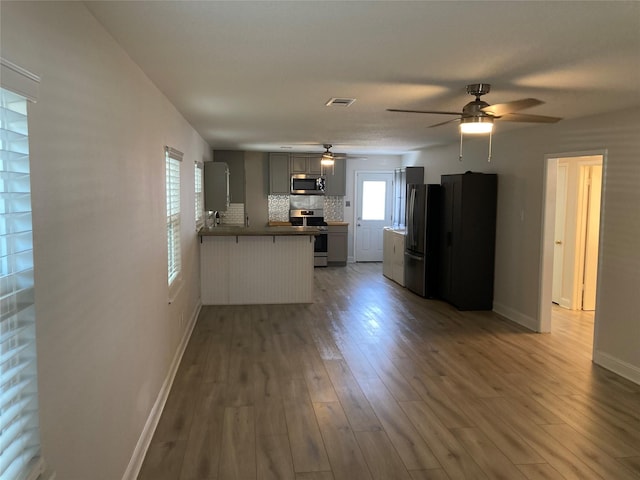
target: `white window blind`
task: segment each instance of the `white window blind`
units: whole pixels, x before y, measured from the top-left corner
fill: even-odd
[[[34,475],[33,466],[40,454],[38,417],[33,258],[29,155],[26,98],[4,89],[0,89],[0,353],[0,479],[25,479]]]
[[[194,171],[195,212],[195,221],[196,229],[199,229],[204,223],[204,202],[203,179],[203,164],[199,162],[195,162]]]
[[[170,287],[179,277],[181,272],[181,256],[180,233],[181,213],[180,208],[180,167],[183,154],[180,152],[169,147],[166,147],[166,188],[167,236],[168,258],[168,283]]]

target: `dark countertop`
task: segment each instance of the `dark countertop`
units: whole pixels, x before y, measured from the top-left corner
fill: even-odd
[[[318,228],[314,227],[280,226],[244,227],[239,226],[219,226],[210,228],[203,227],[198,233],[199,236],[283,236],[316,235],[321,231]]]

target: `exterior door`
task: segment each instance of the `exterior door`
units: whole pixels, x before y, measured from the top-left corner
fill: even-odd
[[[355,234],[355,261],[360,262],[381,262],[383,258],[383,227],[391,225],[393,191],[392,186],[393,172],[356,172],[357,216]]]

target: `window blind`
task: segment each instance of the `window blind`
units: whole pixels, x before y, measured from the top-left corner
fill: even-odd
[[[0,478],[15,479],[30,478],[33,474],[33,464],[39,455],[39,441],[35,328],[34,281],[29,154],[26,98],[4,89],[0,89]]]
[[[195,213],[195,219],[196,229],[200,228],[204,223],[204,203],[203,180],[203,164],[199,162],[195,162],[194,173]]]
[[[168,262],[168,283],[170,287],[179,276],[181,271],[181,256],[180,233],[181,214],[180,207],[180,166],[182,158],[182,153],[169,147],[166,147],[166,192],[167,232]]]

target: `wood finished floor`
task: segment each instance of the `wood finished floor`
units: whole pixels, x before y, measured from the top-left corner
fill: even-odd
[[[591,363],[593,316],[554,309],[554,333],[542,335],[530,333],[490,312],[460,312],[442,302],[422,299],[381,276],[381,264],[353,264],[339,268],[315,269],[316,301],[310,305],[203,307],[140,473],[139,480],[272,479],[276,480],[573,479],[640,479],[640,387]]]

